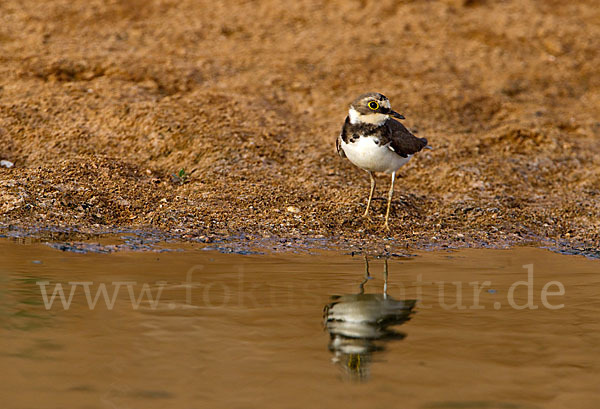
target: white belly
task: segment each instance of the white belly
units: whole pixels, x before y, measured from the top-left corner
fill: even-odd
[[[391,173],[395,172],[410,160],[411,155],[405,158],[398,155],[387,146],[381,146],[376,144],[373,137],[368,137],[360,136],[358,140],[352,143],[346,143],[341,140],[341,146],[347,158],[355,165],[361,168],[369,171]]]

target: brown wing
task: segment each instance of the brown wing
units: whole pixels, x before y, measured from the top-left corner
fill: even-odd
[[[427,139],[414,136],[406,127],[396,120],[389,119],[385,124],[388,129],[388,135],[391,141],[390,146],[397,154],[403,157],[406,157],[420,151],[427,146]]]

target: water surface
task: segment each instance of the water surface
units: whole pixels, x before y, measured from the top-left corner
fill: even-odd
[[[3,408],[274,408],[343,407],[356,408],[600,408],[600,356],[600,262],[531,248],[419,253],[413,257],[393,257],[388,260],[335,253],[256,255],[223,254],[186,246],[183,251],[161,253],[124,251],[108,254],[62,252],[41,243],[24,245],[7,240],[0,241],[0,394]],[[64,302],[51,296],[60,284],[65,296]]]

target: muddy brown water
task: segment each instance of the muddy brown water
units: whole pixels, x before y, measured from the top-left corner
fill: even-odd
[[[0,392],[3,408],[288,408],[327,407],[370,408],[599,408],[600,262],[533,248],[418,253],[412,257],[368,258],[368,274],[364,257],[337,253],[248,255],[224,254],[186,245],[176,252],[119,252],[108,254],[62,252],[39,242],[26,245],[0,239]],[[60,284],[64,294],[64,305],[59,293],[51,299]]]

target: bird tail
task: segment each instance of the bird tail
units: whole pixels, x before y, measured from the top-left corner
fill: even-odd
[[[433,150],[433,147],[429,145],[427,139],[425,138],[420,138],[420,139],[425,146],[424,145],[423,149],[428,149]]]

